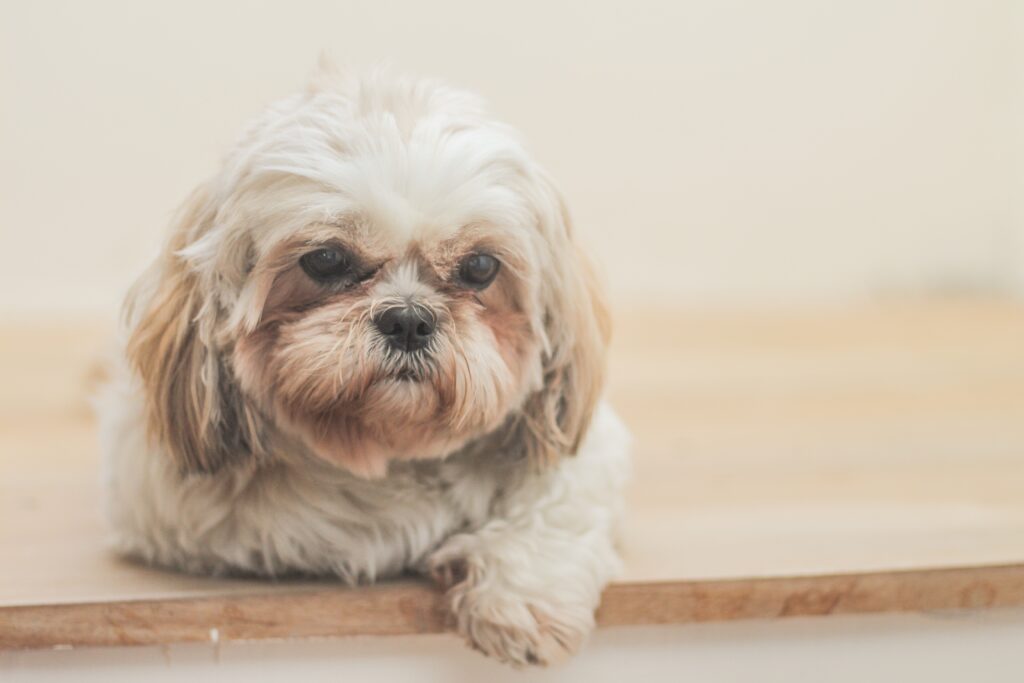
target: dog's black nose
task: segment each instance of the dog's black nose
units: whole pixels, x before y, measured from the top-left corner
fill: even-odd
[[[374,318],[374,322],[379,330],[395,349],[411,352],[420,349],[426,346],[434,332],[436,320],[430,312],[422,308],[410,305],[388,308]]]

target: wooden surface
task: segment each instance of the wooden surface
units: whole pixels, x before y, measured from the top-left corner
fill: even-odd
[[[842,311],[741,314],[622,312],[618,315],[610,394],[636,435],[636,474],[629,493],[625,576],[608,590],[598,617],[601,624],[654,623],[810,614],[1024,604],[1024,307],[1010,303],[966,301],[867,307]],[[301,636],[433,632],[447,627],[439,596],[426,585],[402,581],[353,591],[320,582],[278,583],[186,577],[122,562],[105,550],[96,443],[87,402],[90,371],[108,341],[111,327],[96,321],[29,323],[0,324],[0,647],[37,647]]]

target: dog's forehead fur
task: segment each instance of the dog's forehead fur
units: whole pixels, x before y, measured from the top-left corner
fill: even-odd
[[[341,227],[373,249],[401,255],[414,245],[432,246],[454,239],[464,227],[484,225],[512,235],[530,230],[538,221],[527,194],[532,164],[512,130],[482,117],[482,108],[476,98],[437,84],[398,79],[382,82],[338,78],[273,106],[245,135],[227,163],[219,188],[226,210],[241,210],[249,215],[246,225],[256,243],[257,251],[265,253],[306,225],[325,224]],[[258,215],[245,207],[258,202]],[[279,201],[266,201],[278,194]]]

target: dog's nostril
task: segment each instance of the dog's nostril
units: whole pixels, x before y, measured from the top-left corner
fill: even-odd
[[[393,347],[405,351],[412,351],[422,348],[427,345],[435,329],[435,321],[432,315],[428,312],[416,307],[407,305],[389,308],[376,317],[374,321],[381,334],[386,337]]]

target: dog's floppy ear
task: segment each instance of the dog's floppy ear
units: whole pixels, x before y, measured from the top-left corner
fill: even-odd
[[[547,345],[543,360],[543,387],[527,399],[523,414],[523,435],[527,454],[536,464],[550,464],[560,456],[576,454],[603,390],[606,354],[611,325],[603,293],[590,262],[574,241],[568,211],[560,194],[545,176],[544,192],[554,208],[541,218],[551,223],[543,228],[553,253],[542,286],[543,324]]]
[[[127,347],[128,358],[141,380],[144,390],[148,435],[168,450],[183,472],[211,473],[227,465],[248,461],[259,455],[261,426],[258,412],[248,404],[241,395],[215,339],[218,314],[212,291],[201,286],[200,279],[179,252],[207,231],[215,213],[215,206],[204,189],[200,188],[187,201],[175,223],[170,240],[158,261],[136,287],[129,299],[130,330]]]

